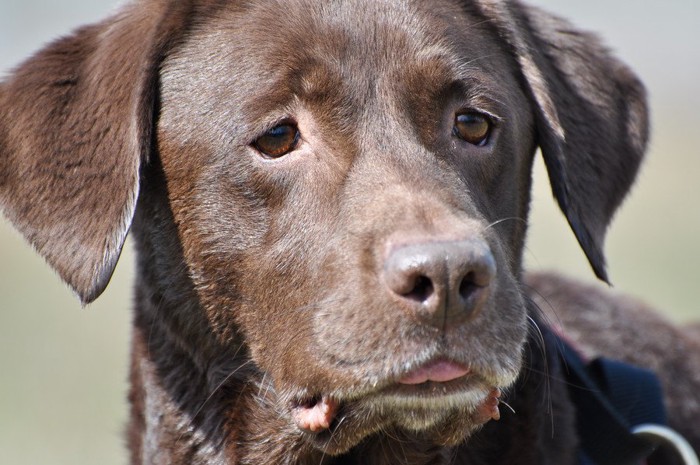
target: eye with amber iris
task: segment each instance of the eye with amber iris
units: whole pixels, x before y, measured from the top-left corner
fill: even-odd
[[[453,134],[457,137],[473,145],[481,147],[488,143],[492,129],[492,122],[490,118],[482,113],[474,112],[464,112],[456,115],[454,121]]]
[[[252,143],[254,148],[267,157],[272,158],[279,158],[291,152],[297,147],[300,137],[300,133],[296,124],[287,122],[278,125],[270,129]]]

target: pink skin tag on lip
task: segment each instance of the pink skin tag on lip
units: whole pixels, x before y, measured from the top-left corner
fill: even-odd
[[[494,387],[489,393],[484,401],[477,409],[478,421],[481,423],[485,423],[491,420],[500,421],[500,412],[498,407],[500,403],[499,399],[502,394],[500,390]]]
[[[294,419],[298,427],[301,429],[313,432],[317,432],[329,429],[332,422],[337,414],[339,406],[336,400],[324,396],[314,405],[310,407],[299,407],[294,413]]]

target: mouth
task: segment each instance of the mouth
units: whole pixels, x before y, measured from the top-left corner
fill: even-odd
[[[438,418],[454,411],[478,412],[484,423],[490,419],[498,419],[498,399],[501,394],[500,390],[488,382],[469,367],[446,359],[436,359],[410,371],[380,391],[377,396],[377,402],[394,410],[422,412],[429,417]]]
[[[482,424],[492,419],[497,420],[501,417],[498,408],[501,392],[497,387],[488,385],[484,378],[473,372],[470,367],[445,359],[436,359],[407,372],[377,391],[366,396],[366,401],[380,410],[429,412],[437,418],[443,417],[445,413],[457,410],[467,410],[473,413],[475,422]],[[292,409],[292,416],[298,428],[305,431],[315,433],[331,429],[344,401],[330,395],[322,395],[300,402],[296,402]]]
[[[462,378],[470,374],[471,370],[470,368],[448,360],[438,359],[421,366],[405,375],[398,380],[398,385],[408,385],[413,386],[420,385],[431,382],[436,383],[445,383]]]

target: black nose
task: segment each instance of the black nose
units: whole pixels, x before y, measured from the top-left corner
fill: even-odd
[[[442,328],[465,320],[475,315],[484,304],[496,272],[495,260],[491,251],[487,244],[479,240],[467,240],[463,241],[442,241],[418,243],[397,247],[391,250],[384,264],[383,276],[389,291],[401,300],[401,305],[428,323]]]

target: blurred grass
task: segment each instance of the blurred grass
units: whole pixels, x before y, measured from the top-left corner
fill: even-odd
[[[130,249],[124,256],[108,290],[98,302],[84,309],[39,257],[34,254],[18,235],[4,225],[0,231],[0,297],[2,305],[0,318],[0,463],[20,465],[50,464],[54,465],[126,463],[122,438],[127,412],[125,397],[128,350],[129,294],[132,278]]]
[[[122,433],[127,415],[126,402],[131,281],[133,277],[133,257],[129,244],[107,291],[98,301],[85,310],[44,263],[5,222],[0,220],[0,421],[0,464],[27,465],[126,464]],[[700,153],[700,93],[696,92],[700,78],[700,3],[695,0],[652,1],[633,14],[639,3],[628,0],[605,1],[539,0],[535,2],[560,12],[581,26],[598,31],[642,77],[650,91],[654,125],[650,154],[639,181],[610,230],[607,249],[612,280],[618,289],[643,297],[678,322],[698,317],[698,279],[700,275]],[[105,14],[114,4],[111,0],[65,0],[59,3],[46,0],[11,0],[0,3],[0,70],[9,68],[49,39]],[[526,261],[529,268],[554,268],[591,280],[593,276],[564,220],[554,206],[543,169],[538,161]]]

